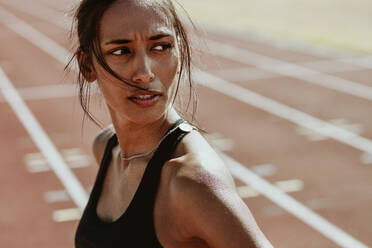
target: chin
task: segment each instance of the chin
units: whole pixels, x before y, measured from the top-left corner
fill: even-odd
[[[132,122],[140,125],[144,125],[156,122],[156,121],[163,120],[165,117],[167,106],[162,104],[158,104],[157,106],[153,106],[148,108],[141,108],[131,109],[130,113],[128,113],[127,118],[128,119]]]

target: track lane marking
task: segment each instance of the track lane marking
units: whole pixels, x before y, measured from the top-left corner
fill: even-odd
[[[295,63],[305,67],[310,68],[317,71],[325,73],[332,73],[347,72],[351,72],[363,70],[367,69],[362,66],[357,65],[359,66],[354,65],[351,63],[344,62],[340,60],[322,60],[318,61],[314,61],[302,63]]]
[[[362,67],[368,69],[372,69],[372,56],[349,51],[341,50],[319,45],[312,44],[307,42],[293,41],[287,40],[261,33],[255,32],[251,32],[247,31],[243,33],[224,28],[219,26],[219,27],[206,23],[201,23],[202,27],[210,32],[224,36],[228,36],[242,41],[253,42],[264,44],[272,47],[277,48],[284,50],[305,54],[313,56],[328,57],[332,58],[332,60],[342,62],[348,63]]]
[[[322,217],[314,212],[310,209],[296,200],[281,191],[276,187],[272,185],[268,182],[255,174],[238,162],[224,154],[220,154],[222,159],[226,162],[232,174],[241,181],[253,187],[257,191],[281,207],[288,212],[292,214],[334,242],[342,247],[353,248],[367,248],[369,247],[354,238],[350,235],[339,228],[332,224]]]
[[[228,44],[215,41],[208,39],[207,42],[207,46],[210,50],[209,52],[207,48],[206,52],[231,60],[248,65],[253,65],[261,69],[298,79],[302,81],[335,90],[347,94],[362,98],[367,100],[372,101],[372,87],[356,83],[352,81],[330,75],[302,66],[265,56],[240,48],[229,45]]]
[[[273,79],[278,78],[283,76],[282,74],[276,73],[269,71],[260,69],[256,67],[246,67],[242,67],[236,68],[221,69],[208,71],[209,73],[220,76],[220,77],[233,82],[242,82],[256,80],[269,79]],[[327,73],[347,72],[351,72],[363,70],[363,68],[343,65],[335,64],[336,60],[327,60],[325,61],[316,61],[304,63],[299,63],[298,65],[309,68],[313,68],[313,70],[320,71]],[[301,72],[296,75],[301,76]]]
[[[309,129],[340,142],[365,152],[372,154],[372,141],[347,130],[341,128],[327,122],[314,117],[310,115],[271,99],[263,96],[210,74],[202,71],[195,71],[194,75],[196,80],[201,84],[211,89],[233,98],[239,101],[250,105],[298,125]]]
[[[73,148],[69,149],[64,149],[60,151],[60,153],[65,161],[69,168],[81,168],[88,167],[92,161],[90,157],[86,154],[79,148]],[[45,158],[42,153],[29,153],[24,156],[24,160],[27,170],[31,173],[37,173],[49,171],[51,170],[50,166],[48,162]]]
[[[0,19],[2,23],[20,36],[27,40],[51,56],[64,65],[68,64],[70,54],[67,50],[48,37],[14,15],[0,7]]]
[[[213,70],[207,71],[210,73],[218,76],[226,80],[234,82],[243,82],[255,80],[272,79],[277,79],[283,76],[282,74],[276,73],[269,71],[260,69],[256,67],[244,67],[243,67]],[[316,61],[304,63],[299,63],[298,65],[309,68],[313,68],[313,70],[320,71],[324,73],[350,72],[360,71],[365,69],[364,68],[335,64],[336,60],[327,60],[325,61]],[[303,74],[299,73],[296,75],[300,76]]]
[[[293,179],[291,180],[278,181],[274,183],[274,184],[278,189],[285,193],[289,193],[298,192],[304,189],[304,184],[302,180],[297,179]],[[244,185],[244,186],[237,187],[238,194],[239,194],[241,198],[249,198],[256,197],[260,195],[253,187],[248,185]]]
[[[66,164],[57,149],[32,113],[16,90],[13,85],[0,66],[0,88],[5,98],[22,124],[34,142],[48,162],[59,179],[64,186],[71,197],[76,204],[81,210],[84,208],[88,198],[86,192],[76,177]]]
[[[334,120],[329,120],[328,123],[330,123],[336,126],[349,131],[358,135],[360,135],[363,131],[363,126],[360,124],[355,124],[357,123],[352,124],[347,121],[348,120],[342,119],[332,119]],[[296,133],[299,135],[307,136],[308,140],[313,141],[320,141],[328,139],[330,137],[327,137],[323,136],[318,133],[303,127],[299,126],[297,127],[296,128]]]
[[[54,221],[59,222],[75,221],[80,219],[81,217],[81,212],[79,208],[67,208],[69,209],[64,209],[56,210],[53,212],[52,217]]]
[[[66,202],[71,201],[71,198],[68,193],[65,189],[61,189],[63,190],[51,190],[44,192],[44,198],[45,202],[50,203],[62,202]],[[87,192],[91,192],[93,188],[93,185],[86,187],[86,190]]]
[[[252,171],[257,175],[261,177],[267,177],[275,175],[278,169],[277,166],[276,166],[272,164],[268,163],[266,164],[256,165],[250,166],[250,170]]]
[[[19,93],[24,100],[44,100],[60,98],[71,97],[77,96],[76,86],[72,85],[65,84],[61,85],[57,84],[55,85],[32,86],[30,87],[21,87],[17,88],[18,93]],[[4,102],[5,100],[0,94],[0,102]]]
[[[362,153],[361,159],[361,163],[368,165],[372,164],[372,153],[364,153],[363,155]]]
[[[211,70],[207,72],[216,75],[220,77],[233,82],[242,82],[267,79],[272,79],[277,78],[283,76],[279,74],[266,71],[253,67],[240,67],[238,68],[233,68],[212,70]]]
[[[71,199],[66,191],[67,190],[51,190],[44,193],[44,200],[48,203],[65,202],[71,201]]]
[[[325,220],[297,201],[294,205],[295,200],[289,196],[278,190],[267,182],[266,187],[272,194],[268,193],[264,194],[268,198],[278,204],[282,199],[281,206],[287,207],[289,198],[290,206],[295,209],[287,208],[285,209],[294,215],[308,224],[310,223],[315,225],[321,223],[319,224],[330,226],[332,231],[324,231],[322,227],[312,227],[316,230],[321,231],[322,234],[337,243],[346,241],[348,243],[343,243],[343,247],[358,248],[368,248],[366,246],[349,235]],[[43,39],[47,39],[49,42],[39,42],[44,44],[53,43],[52,47],[59,46],[60,53],[50,52],[46,46],[42,50],[46,52],[62,63],[65,63],[65,55],[67,51],[56,43],[13,15],[7,13],[7,15],[12,21],[16,21],[17,25],[7,25],[11,28],[20,28],[25,27],[29,32],[25,32],[25,34],[31,33],[32,38],[31,42],[38,47],[41,45],[33,38]],[[217,80],[217,83],[227,82],[204,72],[200,72],[198,75],[198,79],[210,79]],[[298,205],[300,209],[307,209],[306,213],[311,213],[311,218],[315,218],[317,220],[308,220],[308,217],[302,215],[294,208]],[[254,93],[250,93],[256,97],[264,99],[275,106],[275,102],[270,99],[266,98]],[[260,180],[255,180],[250,176],[253,183],[260,185],[263,179],[255,175]],[[244,171],[245,167],[235,162],[232,168],[239,168]],[[240,89],[238,90],[245,90],[233,84],[229,83],[226,87],[234,86]],[[332,127],[333,126],[327,123],[326,128]],[[257,189],[263,194],[263,190],[255,187]],[[0,14],[5,11],[3,11],[0,6]],[[323,134],[328,129],[322,129]],[[351,244],[351,246],[345,246],[345,244]],[[279,104],[282,108],[285,105]],[[20,30],[16,33],[22,33]],[[307,115],[303,113],[302,117]],[[250,179],[246,178],[244,179],[247,181]],[[276,194],[280,194],[280,196],[274,195]],[[38,36],[35,34],[41,34]],[[214,90],[213,82],[212,84]],[[294,111],[301,112],[296,110]],[[246,90],[246,92],[250,92]]]
[[[352,64],[357,65],[366,69],[372,69],[372,57],[358,57],[354,58],[347,58],[339,59],[340,62],[348,63]]]

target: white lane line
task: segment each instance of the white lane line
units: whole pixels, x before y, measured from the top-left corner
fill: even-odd
[[[60,152],[65,161],[70,168],[82,168],[87,167],[92,163],[91,158],[87,155],[79,148],[72,148],[70,149],[65,149]],[[24,156],[24,160],[27,170],[31,173],[36,173],[45,172],[51,170],[51,168],[48,162],[45,158],[42,153],[29,153]]]
[[[352,124],[347,121],[348,120],[342,119],[333,119],[335,120],[330,120],[327,122],[336,126],[349,131],[355,134],[360,135],[363,131],[363,126],[360,124]],[[318,133],[303,127],[299,126],[296,128],[296,132],[300,135],[302,135],[307,136],[310,141],[319,141],[328,139],[330,137],[326,137]]]
[[[250,166],[250,170],[254,172],[255,174],[260,176],[263,177],[267,177],[275,175],[278,169],[277,166],[276,166],[272,164],[264,164],[260,165]]]
[[[363,153],[360,160],[362,161],[360,162],[367,165],[372,164],[372,153]]]
[[[0,69],[0,88],[4,96],[34,142],[48,162],[61,182],[64,186],[73,200],[80,209],[84,208],[88,198],[86,192],[78,180],[66,164],[54,145],[42,128],[37,120],[27,106],[1,68]]]
[[[237,192],[242,199],[258,197],[260,194],[252,187],[248,185],[244,185],[236,188]]]
[[[63,189],[61,190],[51,190],[44,193],[44,200],[48,203],[66,202],[71,201],[71,199],[67,191]],[[91,192],[93,187],[94,186],[90,186],[86,188],[87,193],[88,192]]]
[[[365,57],[347,58],[339,59],[340,62],[348,63],[356,65],[362,67],[366,69],[372,69],[372,57],[367,57],[367,56]]]
[[[230,139],[224,138],[221,134],[217,133],[211,133],[203,135],[204,137],[213,148],[220,151],[228,151],[233,149],[234,147],[234,142]]]
[[[49,7],[46,6],[36,1],[33,1],[32,4],[28,4],[26,5],[23,0],[14,0],[10,1],[2,1],[1,4],[3,4],[17,9],[17,10],[27,14],[32,15],[36,17],[40,20],[43,20],[49,22],[53,22],[56,26],[61,27],[66,27],[71,24],[71,22],[68,17],[64,15],[63,11],[58,11]],[[66,5],[65,9],[66,13],[68,11],[68,7]],[[43,11],[46,10],[47,8],[47,11]]]
[[[303,190],[304,186],[304,182],[302,180],[298,179],[291,179],[293,180],[289,180],[279,181],[275,182],[275,186],[280,190],[283,192],[297,192]]]
[[[264,70],[259,69],[255,67],[243,67],[239,68],[236,68],[222,69],[210,71],[207,72],[213,74],[230,81],[234,82],[249,81],[256,80],[269,79],[281,77],[282,75],[276,73],[272,73]]]
[[[64,65],[68,64],[70,54],[67,50],[37,30],[14,15],[5,10],[0,6],[0,20],[2,23],[20,36],[32,43],[34,45],[53,57]]]
[[[247,31],[242,32],[240,31],[236,31],[218,26],[212,25],[209,23],[202,23],[202,27],[210,32],[226,37],[226,36],[237,40],[264,44],[269,46],[278,48],[284,50],[290,51],[298,53],[307,54],[312,56],[329,57],[339,60],[352,58],[361,59],[367,59],[372,62],[372,57],[367,55],[363,55],[359,53],[337,49],[329,47],[318,45],[312,44],[307,42],[295,41],[290,41],[287,39],[283,39],[263,33]],[[355,65],[359,65],[356,62]],[[368,63],[371,65],[372,67],[372,63]]]
[[[233,98],[237,98],[240,100],[241,96],[243,101],[247,96],[245,93],[249,92],[249,94],[255,99],[252,99],[253,103],[255,107],[254,100],[260,99],[260,100],[265,102],[264,106],[265,105],[269,105],[269,106],[273,105],[275,107],[274,112],[276,116],[275,111],[280,105],[279,110],[280,108],[282,113],[283,111],[281,108],[283,105],[276,103],[269,99],[263,97],[254,93],[252,93],[235,85],[222,80],[215,77],[209,74],[205,73],[199,73],[198,76],[199,80],[203,80],[201,82],[206,79],[209,81],[209,85],[212,89],[216,89],[215,84],[219,86],[217,90],[218,91],[220,91],[223,87],[224,89],[225,91],[229,92],[228,95],[232,93],[230,89],[232,86],[235,90],[237,89],[238,94]],[[340,234],[340,237],[333,237],[332,235],[333,233],[328,231],[325,235],[330,235],[329,239],[336,240],[340,239],[343,240],[350,241],[350,235],[346,234],[344,236]],[[329,123],[324,123],[326,128],[322,127],[320,128],[321,132],[326,134],[327,130],[331,130],[335,131],[331,128],[334,126],[327,124]],[[358,246],[345,246],[343,247],[358,248],[365,248],[366,246],[357,241],[351,244]],[[49,49],[45,48],[43,50],[54,57],[59,60],[58,58],[58,54],[53,53],[49,53]],[[275,192],[275,190],[273,195],[270,195],[274,198],[279,202],[281,197],[275,196]],[[298,111],[293,109],[293,111],[297,111],[296,113],[299,112],[301,117],[305,117],[309,116],[305,114]],[[50,41],[53,41],[43,35],[37,38],[42,39],[46,38]],[[315,123],[318,124],[317,119],[313,118],[311,116],[310,121],[311,119],[314,123],[314,119],[315,119]],[[12,18],[16,18],[18,23],[21,22],[17,17],[13,16],[12,17]],[[29,25],[23,22],[19,27],[27,25],[28,26]],[[38,47],[40,46],[38,42],[33,43]],[[314,228],[317,230],[322,230],[322,226],[318,228]],[[343,130],[335,129],[342,133],[344,135]],[[276,193],[284,194],[278,190],[277,189]],[[321,222],[320,223],[320,224],[329,223],[325,221]],[[318,216],[315,214],[313,212],[311,216]],[[268,108],[270,111],[267,112],[271,112],[274,110],[269,108]],[[302,121],[302,119],[309,120],[309,118],[301,118]],[[58,46],[58,44],[54,43],[53,46]],[[223,83],[227,83],[227,84],[224,88],[223,85],[225,84]],[[242,98],[241,92],[244,92]],[[284,108],[286,111],[283,112],[289,111],[287,110],[289,109]],[[290,199],[292,199],[288,196],[285,196]],[[62,58],[61,62],[65,60],[63,59]],[[60,49],[64,49],[61,46]],[[286,205],[284,202],[282,205]],[[290,209],[288,209],[290,213],[291,213]],[[297,217],[301,217],[299,214]],[[308,218],[306,218],[306,221],[308,221]],[[257,175],[256,177],[260,179]],[[65,54],[65,51],[62,53]],[[259,191],[262,193],[262,190]],[[250,104],[252,103],[246,102]],[[302,205],[298,203],[300,206]],[[224,93],[225,95],[225,92],[221,92]],[[248,182],[248,179],[244,179],[247,180]],[[215,80],[218,79],[217,81]],[[268,195],[267,193],[266,196]],[[317,221],[312,221],[315,222]]]
[[[66,209],[63,209],[54,211],[52,215],[53,220],[57,222],[61,222],[74,221],[78,220],[81,218],[81,214],[82,214],[81,210],[77,208],[70,208]]]
[[[363,70],[367,69],[365,67],[361,66],[353,65],[353,63],[344,62],[341,60],[322,60],[320,61],[313,61],[304,63],[300,63],[301,66],[313,69],[314,70],[325,73],[350,72]]]
[[[43,20],[49,23],[51,23],[63,29],[67,30],[71,27],[72,21],[71,17],[67,16],[63,11],[58,11],[42,4],[35,2],[31,5],[26,5],[12,1],[6,1],[1,3],[12,7],[17,9],[17,10],[22,12],[33,16],[40,20]],[[68,11],[66,7],[66,12]]]
[[[334,242],[342,247],[349,248],[367,248],[367,246],[354,238],[350,235],[334,225],[302,204],[281,191],[276,187],[265,180],[261,178],[239,163],[226,155],[221,154],[222,159],[226,162],[232,174],[241,181],[253,187],[257,191],[265,196],[272,201],[310,226]]]
[[[76,86],[76,85],[61,84],[61,85],[57,84],[59,85],[49,85],[37,86],[21,88],[17,88],[18,93],[19,93],[24,100],[45,100],[52,99],[69,97],[73,97],[77,95]],[[0,102],[2,102],[6,100],[4,98],[0,96]]]
[[[372,153],[372,141],[368,139],[336,126],[305,113],[258,94],[224,80],[205,72],[199,71],[194,71],[195,79],[201,84],[211,89],[253,106],[294,123],[336,140],[342,143],[368,153]]]
[[[293,180],[289,180],[279,181],[275,182],[275,186],[281,191],[285,193],[299,192],[299,191],[303,190],[304,186],[304,184],[302,180],[296,179],[291,179]],[[237,187],[238,194],[239,194],[241,198],[251,198],[256,197],[260,195],[252,186],[248,185],[244,185],[244,186]]]
[[[278,73],[274,73],[269,71],[260,69],[256,67],[241,67],[239,68],[233,68],[208,71],[210,73],[218,76],[226,80],[234,82],[240,82],[256,80],[268,79],[272,79],[284,76]],[[344,72],[359,71],[365,69],[355,66],[348,65],[344,63],[339,63],[335,60],[327,60],[325,61],[316,61],[299,64],[299,65],[304,67],[311,68],[314,70],[326,73]],[[300,72],[295,75],[300,76],[302,75]]]
[[[48,191],[44,193],[44,200],[48,203],[65,202],[70,201],[71,199],[66,191],[67,190],[51,190],[53,191]]]
[[[298,79],[302,81],[321,86],[368,100],[372,100],[372,87],[371,87],[356,83],[352,81],[323,73],[301,66],[265,56],[223,43],[210,40],[208,40],[207,43],[210,49],[209,53],[225,58],[245,64],[252,65],[262,69]]]

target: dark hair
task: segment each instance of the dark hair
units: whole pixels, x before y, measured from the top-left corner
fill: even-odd
[[[100,48],[99,36],[100,22],[104,13],[116,0],[82,0],[75,10],[74,19],[70,34],[73,38],[77,33],[78,45],[74,48],[75,52],[64,69],[68,69],[75,58],[77,58],[79,53],[84,53],[83,57],[80,56],[83,61],[79,61],[80,69],[77,78],[80,104],[84,112],[83,123],[86,116],[101,128],[102,124],[93,115],[89,110],[90,98],[90,86],[85,77],[90,71],[92,67],[93,55],[102,67],[114,77],[133,87],[140,88],[129,81],[122,78],[111,69],[106,62]],[[179,42],[180,60],[180,67],[175,95],[177,96],[180,82],[184,77],[187,81],[189,86],[189,92],[188,103],[185,112],[181,111],[180,115],[186,115],[192,99],[192,108],[191,123],[194,119],[197,105],[197,97],[193,81],[191,75],[191,45],[185,28],[181,21],[171,0],[157,0],[157,5],[165,14],[175,31],[176,37]],[[190,22],[192,27],[195,28],[191,20],[185,11],[184,11]],[[174,97],[172,104],[174,104],[176,97]],[[184,10],[178,2],[176,3]]]

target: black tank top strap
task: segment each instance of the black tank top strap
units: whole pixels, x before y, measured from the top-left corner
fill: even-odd
[[[94,205],[96,201],[97,201],[102,189],[103,180],[104,180],[106,173],[108,167],[112,158],[112,150],[118,143],[117,137],[115,133],[109,138],[109,139],[106,145],[102,159],[99,168],[99,170],[96,177],[95,184],[94,184],[88,204],[92,204]]]
[[[109,139],[105,148],[104,154],[100,164],[100,171],[98,172],[104,171],[106,170],[112,158],[112,151],[114,147],[118,144],[116,133],[114,133]],[[98,173],[98,175],[102,175],[106,173]]]
[[[155,231],[154,218],[154,206],[156,197],[160,182],[162,169],[163,165],[171,158],[178,144],[184,136],[192,130],[192,127],[186,123],[184,119],[179,119],[169,130],[148,164],[146,168],[142,180],[133,199],[131,208],[127,210],[128,221],[132,223],[133,228],[136,224],[141,226],[137,229],[144,233],[145,233],[150,242],[152,241],[151,247],[158,248],[162,247],[157,239]],[[139,218],[147,221],[141,221],[139,224]]]
[[[142,180],[144,183],[139,185],[138,194],[140,196],[146,196],[140,200],[141,204],[145,203],[144,204],[148,206],[154,206],[154,204],[159,184],[163,165],[172,158],[174,152],[178,144],[186,134],[190,132],[194,127],[190,125],[184,120],[181,118],[172,126],[166,134],[166,136],[160,144],[158,148],[149,162],[146,169]],[[147,213],[152,215],[153,211]]]
[[[100,166],[104,165],[109,161],[111,161],[112,154],[112,150],[118,143],[117,137],[115,132],[109,139],[106,145],[104,152],[103,157],[101,161]]]

